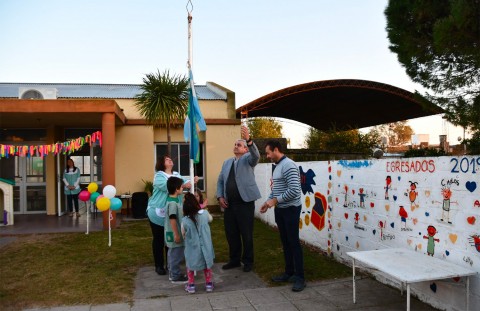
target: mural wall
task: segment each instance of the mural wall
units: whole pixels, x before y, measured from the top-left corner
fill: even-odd
[[[303,208],[299,225],[301,238],[308,243],[328,252],[339,260],[351,264],[346,252],[393,248],[406,248],[476,270],[479,274],[470,278],[470,310],[480,310],[480,157],[458,157],[418,158],[313,162],[298,162],[301,175]],[[452,310],[463,309],[465,301],[465,278],[420,283],[412,285],[412,291],[422,300],[438,308]],[[259,164],[256,169],[257,182],[264,198],[269,195],[272,164]],[[258,217],[274,226],[273,209],[264,214],[257,213]],[[258,200],[256,205],[261,206],[264,201]],[[381,280],[388,282],[387,278],[380,275]]]

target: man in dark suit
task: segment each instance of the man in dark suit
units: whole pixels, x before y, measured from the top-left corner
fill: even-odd
[[[253,228],[254,222],[255,200],[259,199],[261,195],[255,180],[254,169],[259,160],[260,156],[257,146],[252,141],[247,127],[241,126],[242,139],[236,141],[233,151],[235,156],[224,161],[217,183],[217,191],[216,196],[220,206],[224,209],[224,224],[227,241],[229,245],[229,254],[230,258],[228,263],[222,266],[222,269],[231,269],[236,267],[240,267],[240,263],[243,262],[243,271],[247,272],[251,271],[254,263],[253,244]]]

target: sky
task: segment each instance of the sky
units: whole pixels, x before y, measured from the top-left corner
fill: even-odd
[[[389,84],[409,91],[422,90],[421,86],[412,82],[398,62],[395,54],[389,51],[384,12],[388,0],[295,0],[247,0],[237,1],[215,0],[192,0],[193,71],[196,85],[212,81],[235,92],[237,108],[265,95],[287,87],[315,81],[337,79],[363,79]],[[187,0],[88,0],[75,1],[54,0],[0,0],[0,82],[87,83],[140,84],[145,74],[168,69],[171,73],[187,75],[188,45],[187,5],[191,8]],[[438,144],[438,135],[446,133],[451,144],[457,144],[457,137],[463,137],[463,129],[444,123],[440,115],[409,120],[409,124],[416,134],[430,134],[430,143]],[[302,148],[308,126],[291,120],[282,120],[284,136],[291,139],[291,148]]]

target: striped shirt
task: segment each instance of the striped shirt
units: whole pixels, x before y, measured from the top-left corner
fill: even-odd
[[[301,189],[299,169],[298,168],[294,161],[285,156],[275,165],[272,177],[272,191],[269,197],[269,199],[277,198],[277,207],[281,208],[301,205]]]

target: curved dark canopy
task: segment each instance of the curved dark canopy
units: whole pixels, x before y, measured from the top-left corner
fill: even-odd
[[[364,80],[343,79],[339,80],[326,80],[302,84],[282,89],[259,98],[235,110],[238,118],[243,116],[254,117],[278,117],[293,120],[304,123],[320,130],[326,130],[334,128],[338,130],[345,130],[355,128],[360,128],[442,113],[444,111],[440,107],[421,99],[411,92],[386,84]]]

